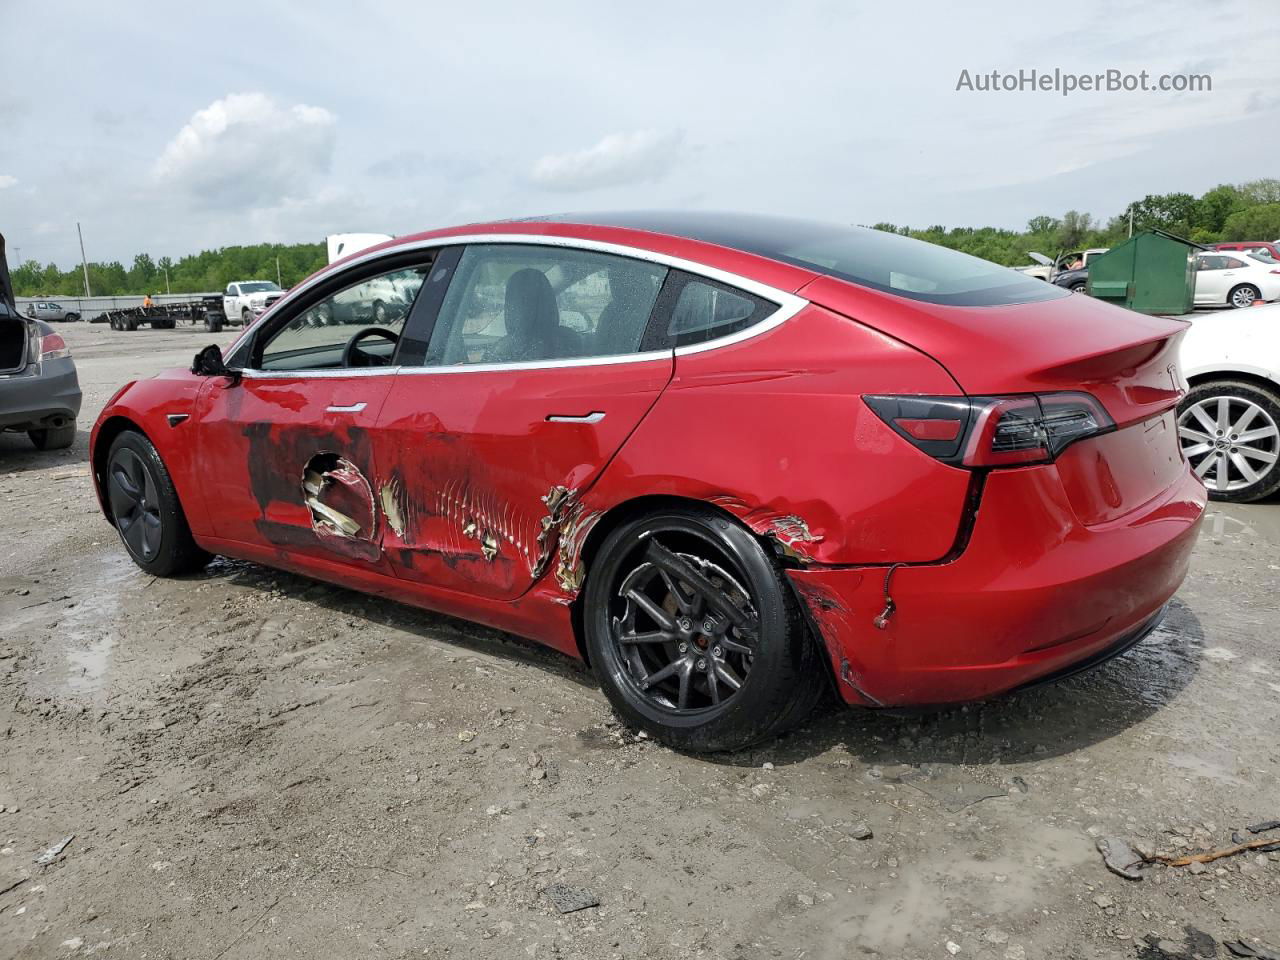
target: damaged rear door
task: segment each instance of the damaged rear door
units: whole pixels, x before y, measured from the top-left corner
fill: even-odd
[[[391,573],[381,550],[382,525],[374,493],[377,471],[373,436],[379,415],[394,380],[400,337],[428,270],[430,254],[418,253],[406,263],[368,265],[345,271],[272,318],[236,355],[244,368],[240,379],[211,378],[202,391],[197,412],[198,452],[213,529],[220,539],[273,548],[281,559],[295,557],[350,562]]]
[[[374,451],[380,465],[379,504],[386,518],[384,548],[397,573],[404,578],[488,598],[514,599],[550,570],[561,540],[576,544],[594,518],[583,514],[579,499],[652,406],[673,375],[671,349],[645,350],[646,329],[668,268],[645,260],[554,245],[497,242],[470,246],[464,251],[430,328],[410,335],[424,346],[420,357],[405,356],[377,426]],[[563,576],[570,581],[576,574],[566,566]]]

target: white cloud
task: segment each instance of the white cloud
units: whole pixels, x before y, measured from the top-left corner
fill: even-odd
[[[177,187],[206,204],[227,208],[279,203],[281,199],[307,192],[318,177],[329,171],[334,150],[336,117],[324,108],[299,104],[285,107],[263,93],[231,94],[196,112],[164,149],[152,168],[156,181]]]
[[[633,132],[610,134],[591,147],[580,151],[542,156],[533,169],[532,181],[548,190],[572,192],[655,181],[661,179],[673,165],[683,146],[681,133],[642,130]]]
[[[11,187],[17,184],[18,182],[17,178],[11,175],[0,175],[0,189]]]

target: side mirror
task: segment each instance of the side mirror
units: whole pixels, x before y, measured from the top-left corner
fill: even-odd
[[[220,348],[215,344],[211,344],[200,350],[195,356],[191,368],[191,372],[199,376],[219,376],[231,378],[234,382],[239,380],[239,371],[227,367],[223,359]]]

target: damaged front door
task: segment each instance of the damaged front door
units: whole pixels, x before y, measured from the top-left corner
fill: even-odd
[[[580,498],[656,400],[672,376],[671,350],[642,351],[646,327],[667,270],[663,265],[614,255],[548,246],[495,243],[468,247],[458,264],[431,331],[422,366],[404,365],[386,402],[375,440],[381,470],[377,498],[386,518],[383,547],[400,577],[498,600],[516,598],[548,572],[572,596],[582,575],[573,562],[575,549],[596,517],[584,514]]]
[[[252,347],[241,379],[211,378],[202,393],[198,413],[199,453],[214,530],[219,538],[273,549],[280,559],[295,557],[348,562],[392,573],[381,552],[382,520],[373,489],[377,472],[373,437],[379,415],[394,379],[399,337],[422,282],[425,266],[414,265],[365,279],[298,306],[267,329]]]

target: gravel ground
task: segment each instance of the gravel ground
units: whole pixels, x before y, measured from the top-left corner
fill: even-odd
[[[738,756],[683,757],[620,728],[588,673],[571,661],[497,632],[240,562],[218,561],[197,578],[155,581],[136,570],[97,511],[85,468],[86,436],[69,451],[39,455],[19,436],[0,441],[0,957],[118,956],[152,958],[342,957],[973,958],[1229,957],[1223,941],[1241,938],[1280,947],[1280,852],[1248,852],[1196,867],[1156,867],[1138,882],[1107,872],[1094,841],[1108,835],[1171,854],[1225,846],[1259,821],[1280,819],[1280,657],[1276,656],[1280,504],[1214,508],[1167,624],[1127,656],[1062,685],[945,713],[904,717],[827,708],[792,735]],[[86,396],[81,423],[86,428],[118,384],[188,360],[211,337],[201,330],[119,332],[82,324],[61,326],[76,355]]]

